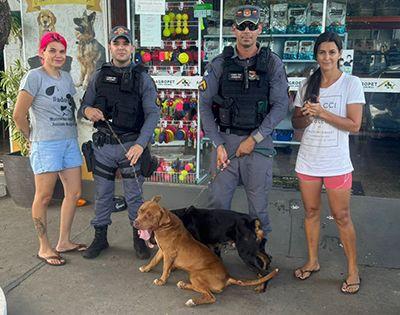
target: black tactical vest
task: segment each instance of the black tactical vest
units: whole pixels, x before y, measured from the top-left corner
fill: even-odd
[[[141,80],[141,73],[146,69],[141,65],[131,66],[131,70],[122,73],[115,71],[115,67],[109,63],[105,63],[102,67],[96,81],[95,85],[96,95],[94,107],[100,109],[103,113],[106,119],[112,119],[111,125],[117,134],[131,133],[132,132],[139,133],[144,123],[144,113],[142,105],[142,101],[139,92]],[[94,124],[95,129],[104,128],[108,129],[105,122],[99,121]]]
[[[237,64],[232,57],[234,52],[233,47],[229,46],[224,48],[223,55],[224,59],[223,68],[223,73],[219,83],[219,91],[218,96],[214,99],[214,103],[217,103],[217,110],[215,113],[217,122],[221,127],[234,129],[251,131],[258,128],[269,111],[269,84],[267,70],[268,60],[270,52],[269,48],[262,48],[256,58],[256,62],[251,66],[242,66]]]

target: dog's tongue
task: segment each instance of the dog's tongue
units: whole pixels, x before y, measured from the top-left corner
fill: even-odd
[[[147,230],[138,230],[139,237],[144,240],[147,241],[150,239],[151,235],[151,233]]]

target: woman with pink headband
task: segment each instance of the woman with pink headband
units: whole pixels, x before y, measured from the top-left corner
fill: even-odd
[[[42,60],[42,66],[29,71],[22,80],[14,112],[14,119],[18,128],[31,143],[30,161],[35,177],[35,195],[32,207],[32,217],[39,240],[39,249],[37,257],[49,265],[56,266],[64,265],[67,261],[60,254],[65,252],[86,250],[86,245],[73,243],[70,238],[71,227],[75,213],[77,201],[81,193],[81,171],[82,159],[77,139],[77,132],[75,116],[75,105],[73,97],[76,91],[70,74],[61,70],[66,60],[67,43],[64,37],[55,32],[48,32],[40,39],[39,54]],[[47,210],[58,177],[60,177],[64,190],[64,197],[61,207],[60,232],[58,242],[55,248],[53,249],[47,236]]]

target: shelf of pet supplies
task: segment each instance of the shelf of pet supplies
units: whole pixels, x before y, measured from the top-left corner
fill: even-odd
[[[177,48],[184,47],[188,48],[193,47],[198,47],[199,43],[199,41],[197,40],[186,40],[179,39],[175,40],[162,40],[163,47],[160,47],[161,49],[171,47],[175,47]],[[153,47],[148,47],[149,49]]]
[[[275,144],[282,145],[300,145],[300,142],[296,141],[283,141],[273,140],[274,145]]]
[[[163,143],[156,142],[151,146],[158,147],[169,147],[184,146],[185,144],[185,140],[175,140],[167,143],[163,142]]]
[[[346,18],[346,22],[349,23],[396,23],[400,23],[400,16],[349,16],[347,17]]]
[[[257,37],[259,38],[267,38],[265,39],[272,38],[284,38],[297,37],[306,38],[317,37],[321,34],[262,34]],[[207,35],[204,35],[204,38],[219,38],[219,35],[217,34],[211,34]],[[223,37],[226,38],[235,38],[235,35],[229,34],[223,34]],[[337,34],[340,36],[346,36],[346,33],[342,34]]]
[[[170,66],[166,66],[159,65],[155,66],[149,66],[148,68],[148,72],[151,76],[155,76],[159,77],[162,76],[166,76],[171,77],[169,76],[182,77],[184,72],[186,74],[190,73],[194,73],[191,75],[185,75],[192,77],[198,75],[198,67],[194,65],[188,66],[190,65]]]
[[[183,89],[188,90],[193,89],[197,89],[203,77],[199,76],[158,76],[152,75],[152,77],[158,89]]]
[[[317,61],[313,60],[307,60],[291,59],[283,59],[282,61],[285,63],[314,63]]]

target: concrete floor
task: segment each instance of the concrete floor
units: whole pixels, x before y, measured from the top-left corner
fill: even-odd
[[[64,267],[52,267],[38,261],[36,257],[37,245],[36,235],[30,218],[30,210],[16,207],[9,197],[0,198],[0,284],[6,295],[9,314],[193,314],[340,314],[400,314],[400,249],[397,242],[400,238],[398,200],[381,198],[357,197],[352,198],[352,212],[359,239],[358,244],[362,287],[358,295],[350,296],[339,293],[340,284],[345,275],[345,261],[335,227],[326,209],[326,197],[323,198],[324,213],[321,220],[322,230],[320,249],[321,271],[306,281],[295,280],[292,274],[294,268],[301,265],[305,258],[304,235],[302,224],[302,208],[298,191],[273,190],[270,195],[270,210],[273,227],[269,247],[273,260],[273,266],[280,269],[279,275],[271,281],[266,293],[258,294],[249,288],[231,286],[217,296],[217,304],[198,307],[192,310],[184,305],[185,301],[198,293],[179,290],[175,283],[188,278],[183,271],[174,271],[165,287],[154,286],[151,282],[161,274],[161,265],[154,271],[143,275],[137,269],[145,262],[135,259],[132,249],[132,238],[126,212],[113,213],[113,223],[109,230],[109,240],[111,247],[95,260],[85,260],[77,252],[66,255],[68,262]],[[193,203],[201,206],[207,203],[206,187],[145,184],[145,198],[158,194],[162,195],[162,204],[169,208],[183,207]],[[73,228],[74,241],[90,243],[93,235],[89,222],[93,214],[92,204],[78,209]],[[223,253],[224,262],[232,275],[241,278],[254,278],[254,274],[245,267],[235,251],[230,250]],[[52,244],[56,243],[59,218],[59,206],[55,204],[48,210],[49,234]],[[234,199],[234,209],[241,211],[247,207],[243,190],[239,190]]]

